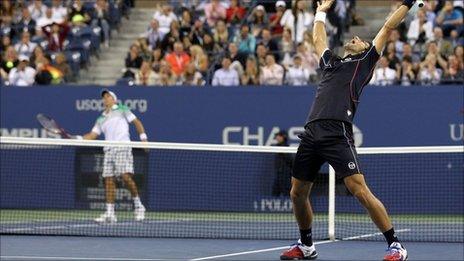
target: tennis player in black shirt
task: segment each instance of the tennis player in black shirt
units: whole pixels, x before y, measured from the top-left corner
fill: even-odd
[[[383,260],[392,261],[405,261],[408,257],[406,249],[399,243],[384,205],[375,197],[366,184],[360,168],[353,139],[352,123],[363,89],[371,79],[374,69],[391,31],[395,29],[406,16],[409,10],[414,4],[416,0],[404,0],[402,5],[390,16],[375,38],[371,43],[355,37],[345,44],[345,54],[342,59],[327,48],[327,37],[325,29],[326,13],[330,8],[335,0],[324,0],[318,4],[313,31],[313,38],[316,51],[320,58],[320,65],[322,72],[322,77],[305,128],[305,132],[300,136],[301,140],[294,162],[292,180],[291,198],[294,212],[300,231],[300,240],[280,255],[282,260],[314,259],[318,256],[312,241],[312,221],[313,215],[309,199],[309,194],[321,166],[327,161],[335,170],[337,177],[343,179],[346,186],[350,191],[366,209],[374,223],[384,235],[388,244],[388,250]]]

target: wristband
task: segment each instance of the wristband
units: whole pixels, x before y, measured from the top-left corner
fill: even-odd
[[[143,133],[139,135],[140,140],[145,141],[143,140],[147,140],[147,136],[146,133]]]
[[[75,135],[74,138],[78,140],[83,140],[83,136],[79,135]]]
[[[315,22],[319,21],[324,23],[325,25],[326,19],[326,12],[325,12],[320,11],[316,13],[314,22]]]

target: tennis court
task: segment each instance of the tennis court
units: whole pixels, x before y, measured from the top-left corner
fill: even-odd
[[[238,240],[198,239],[170,239],[148,238],[122,238],[88,237],[31,236],[1,236],[1,260],[122,260],[146,261],[155,260],[279,260],[279,254],[293,241],[285,240]],[[319,241],[315,243],[319,254],[318,260],[380,260],[386,247],[386,243],[370,241]],[[464,255],[462,243],[404,242],[410,255],[410,260],[463,260]]]
[[[250,213],[198,212],[194,213],[184,212],[150,212],[146,214],[146,219],[141,222],[134,221],[131,212],[118,213],[118,223],[102,225],[95,222],[89,217],[97,217],[100,213],[96,211],[45,211],[23,210],[2,210],[0,234],[63,235],[106,236],[157,237],[167,238],[171,237],[194,238],[253,239],[289,239],[297,238],[298,234],[295,230],[294,216],[290,213],[272,214]],[[392,215],[398,231],[405,240],[422,241],[435,241],[439,235],[448,242],[461,241],[464,234],[464,217],[459,215],[437,215],[432,217],[428,215]],[[345,233],[343,239],[348,240],[357,240],[362,239],[382,241],[382,236],[372,224],[367,215],[361,214],[339,214],[336,226],[341,228],[346,227],[357,227],[357,229]],[[325,237],[328,216],[324,214],[316,214],[314,220],[315,233],[315,237],[322,239]]]

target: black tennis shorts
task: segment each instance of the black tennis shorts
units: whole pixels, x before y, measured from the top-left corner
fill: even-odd
[[[314,182],[322,165],[327,161],[335,170],[337,178],[341,179],[354,174],[361,174],[358,158],[354,144],[352,126],[351,124],[340,121],[332,120],[320,120],[308,123],[305,127],[305,132],[299,136],[301,140],[294,162],[292,176],[300,180]]]

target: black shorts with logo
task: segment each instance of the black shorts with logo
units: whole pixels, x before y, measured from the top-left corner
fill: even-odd
[[[344,178],[351,175],[357,174],[361,174],[358,158],[354,144],[352,126],[351,124],[342,121],[332,120],[320,120],[308,123],[305,127],[305,132],[299,136],[301,140],[297,153],[294,160],[293,171],[292,176],[300,180],[314,182],[318,174],[320,167],[327,161],[335,170],[337,178]]]

